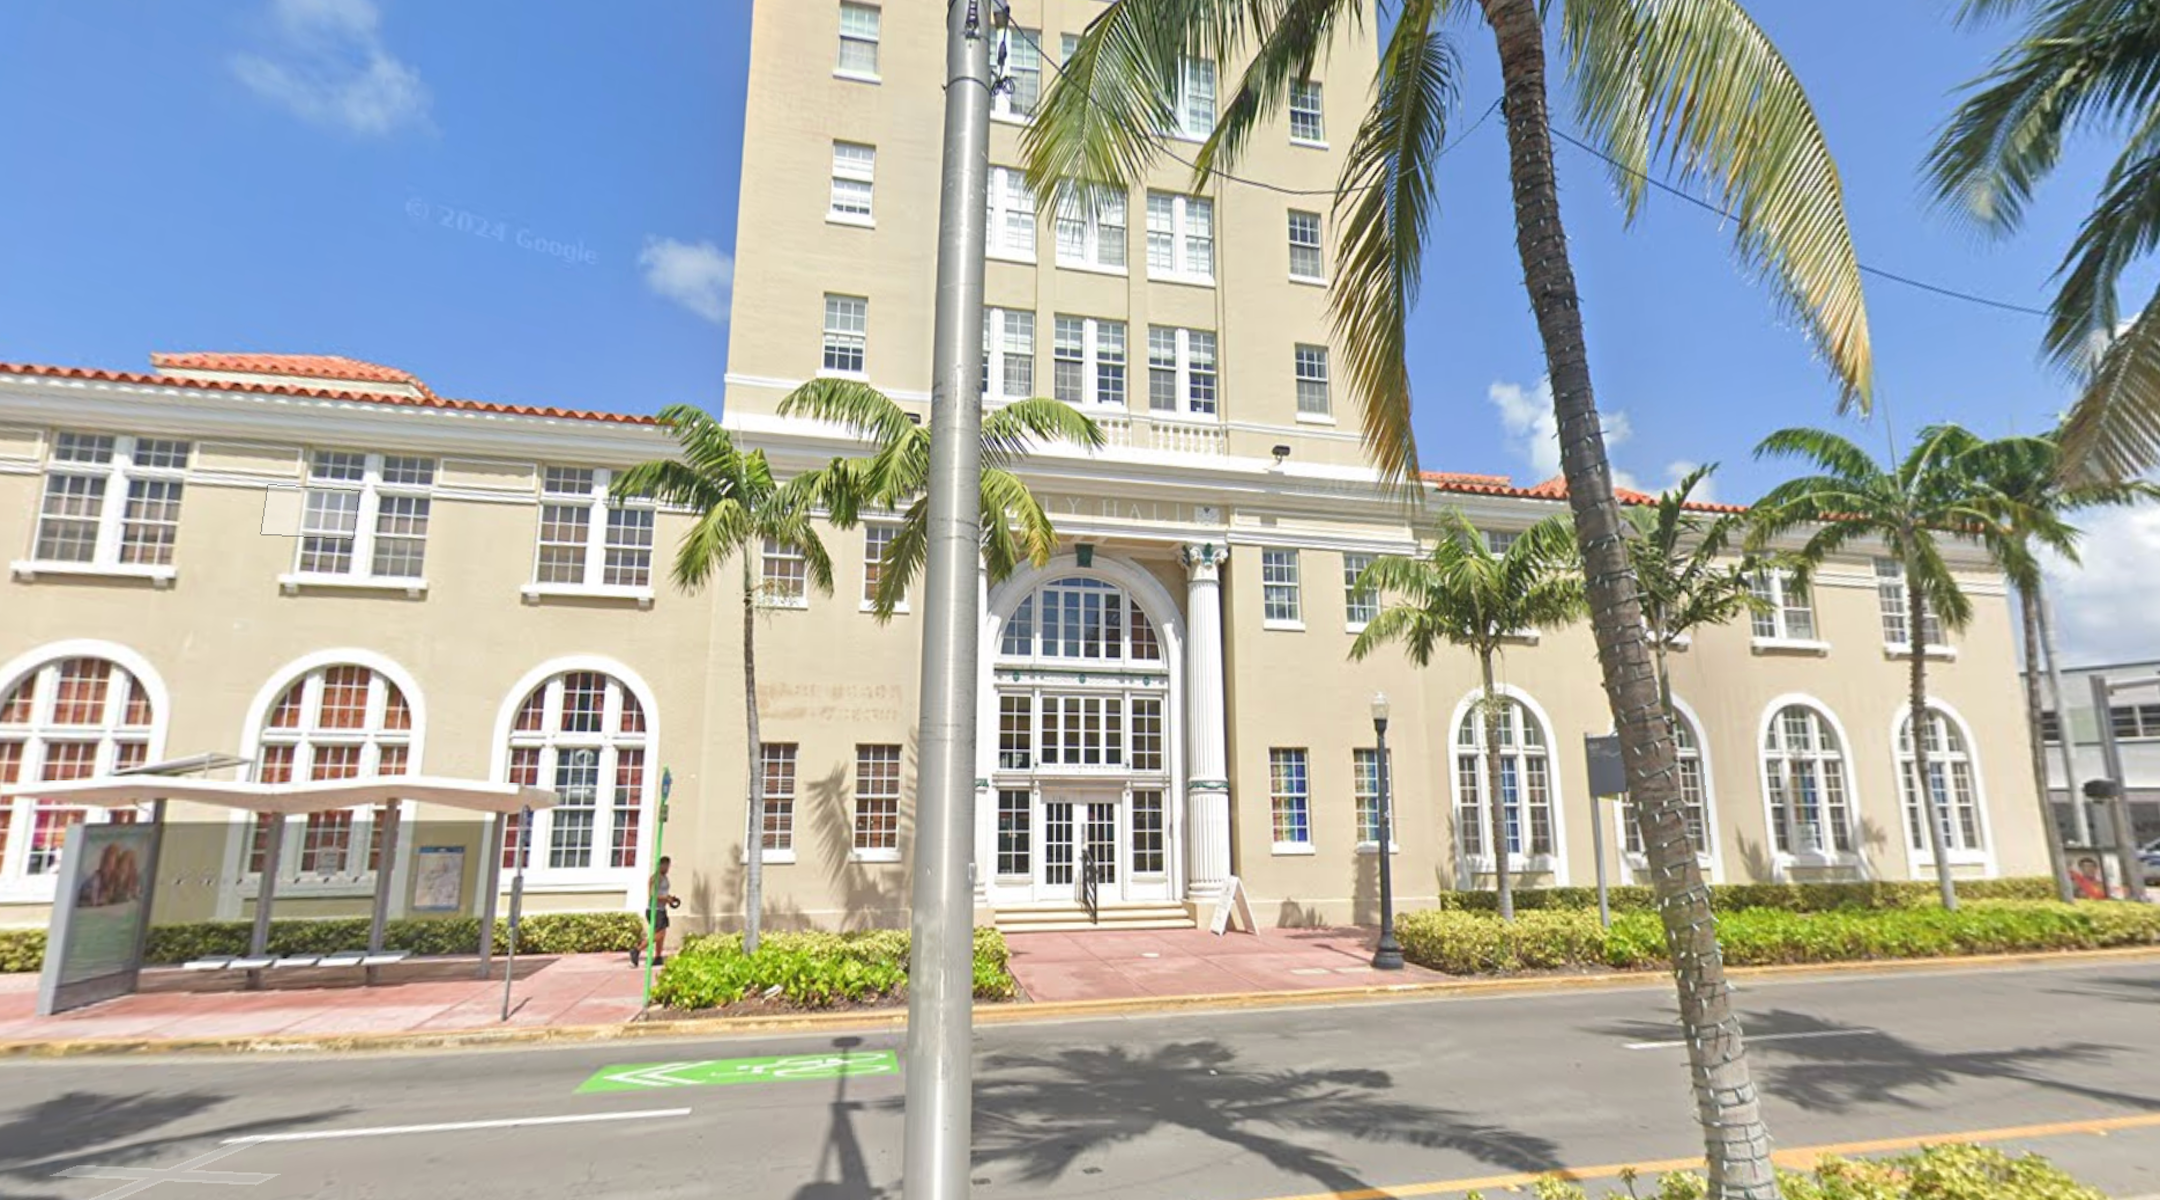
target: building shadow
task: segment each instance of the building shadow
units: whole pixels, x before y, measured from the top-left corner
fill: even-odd
[[[205,1143],[285,1131],[349,1114],[350,1108],[237,1123],[181,1135],[158,1135],[158,1131],[212,1110],[232,1097],[200,1091],[143,1095],[74,1091],[43,1100],[9,1114],[0,1126],[0,1177],[14,1181],[3,1193],[11,1200],[58,1200],[52,1194],[31,1192],[32,1181],[44,1184],[62,1171],[81,1166],[168,1167],[186,1151],[199,1154]]]
[[[1287,899],[1280,902],[1276,924],[1280,929],[1319,929],[1327,927],[1328,923],[1319,909]]]
[[[2160,1004],[2160,976],[2144,977],[2117,977],[2079,979],[2074,986],[2055,987],[2047,989],[2051,995],[2092,997],[2138,1004]]]
[[[1363,853],[1353,850],[1353,866],[1351,923],[1361,927],[1377,927],[1380,917],[1378,855]]]
[[[898,861],[861,861],[856,857],[854,799],[844,767],[810,784],[804,792],[811,804],[808,823],[818,861],[843,909],[836,926],[844,930],[902,927],[907,921],[911,882],[907,866],[913,859],[919,763],[915,736],[910,733],[903,752],[902,791],[897,827]],[[798,827],[802,826],[803,813],[797,811]]]
[[[1777,879],[1774,857],[1765,843],[1742,836],[1737,839],[1738,854],[1743,871],[1739,882],[1770,882]]]
[[[1038,1187],[1063,1179],[1083,1158],[1133,1143],[1158,1130],[1181,1130],[1254,1154],[1280,1170],[1305,1177],[1324,1190],[1345,1193],[1369,1192],[1371,1186],[1336,1149],[1352,1142],[1388,1143],[1459,1152],[1509,1172],[1553,1170],[1562,1165],[1555,1145],[1544,1139],[1441,1109],[1387,1099],[1393,1078],[1380,1070],[1257,1070],[1241,1066],[1236,1052],[1218,1042],[1197,1040],[1138,1053],[1117,1046],[986,1057],[975,1088],[974,1166],[978,1172],[1007,1168],[1014,1183]]]
[[[1993,1050],[1943,1052],[1931,1050],[1887,1032],[1786,1010],[1743,1015],[1749,1058],[1760,1090],[1810,1112],[1846,1115],[1876,1106],[1922,1111],[1939,1107],[1943,1093],[1962,1084],[1983,1080],[2015,1082],[2126,1109],[2160,1111],[2160,1097],[2115,1089],[2084,1081],[2093,1068],[2113,1063],[2131,1048],[2088,1042],[2071,1042]],[[1620,1020],[1597,1031],[1625,1041],[1671,1040],[1680,1037],[1677,1023]]]

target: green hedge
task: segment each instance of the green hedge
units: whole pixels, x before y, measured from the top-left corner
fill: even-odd
[[[902,929],[850,933],[805,932],[767,934],[755,954],[743,954],[740,934],[694,936],[664,965],[652,996],[658,1004],[681,1010],[699,1010],[725,1006],[769,994],[801,1009],[898,999],[906,989],[910,934]],[[1008,968],[1009,954],[1004,938],[994,929],[977,929],[974,936],[973,969],[975,996],[984,1000],[1010,1000],[1016,993]]]
[[[2082,1185],[2038,1155],[2013,1157],[1991,1147],[1950,1144],[1890,1158],[1858,1161],[1826,1156],[1812,1172],[1779,1171],[1781,1190],[1786,1200],[2107,1200],[2101,1191]],[[1622,1172],[1623,1190],[1607,1190],[1608,1200],[1704,1200],[1708,1187],[1699,1173],[1675,1173],[1662,1177],[1654,1191],[1642,1190],[1633,1172]],[[1586,1200],[1588,1193],[1575,1183],[1549,1178],[1534,1185],[1536,1200]],[[1482,1193],[1472,1191],[1465,1200],[1483,1200]]]
[[[1718,933],[1728,964],[1748,966],[2097,948],[2160,943],[2160,908],[2123,902],[2088,902],[2068,906],[2057,902],[2000,900],[1968,902],[1955,913],[1938,908],[1847,909],[1803,912],[1744,907],[1719,914]],[[1511,924],[1485,913],[1432,910],[1405,915],[1398,923],[1398,934],[1408,960],[1449,974],[1472,975],[1595,966],[1644,970],[1667,962],[1662,927],[1655,914],[1637,911],[1617,913],[1611,930],[1601,929],[1595,912],[1557,909],[1524,911]]]
[[[1939,886],[1931,880],[1788,884],[1732,884],[1712,886],[1713,905],[1720,913],[1752,907],[1808,912],[1848,909],[1886,909],[1928,907],[1939,903]],[[2053,900],[2058,897],[2053,881],[2046,876],[1959,881],[1956,892],[1963,900]],[[1556,887],[1516,889],[1513,900],[1518,911],[1596,909],[1595,888]],[[1443,892],[1434,907],[1444,910],[1495,912],[1498,895],[1491,891]],[[1655,898],[1649,886],[1610,887],[1609,903],[1614,912],[1654,912]]]
[[[519,945],[520,953],[551,954],[626,952],[643,941],[643,924],[637,913],[537,913],[521,919]],[[151,964],[176,964],[198,958],[246,954],[250,947],[251,922],[208,922],[151,927],[145,958]],[[324,954],[366,948],[370,921],[366,918],[273,920],[268,944],[270,953],[282,955]],[[385,924],[385,947],[424,956],[471,954],[477,947],[479,924],[476,917],[398,919]],[[0,930],[0,972],[35,972],[42,967],[46,936],[43,929]],[[507,951],[507,919],[495,921],[495,951]]]

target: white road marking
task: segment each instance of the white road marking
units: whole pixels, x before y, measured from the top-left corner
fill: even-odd
[[[55,1177],[110,1179],[129,1181],[98,1196],[95,1200],[117,1200],[143,1192],[161,1183],[187,1183],[256,1186],[276,1178],[275,1174],[206,1171],[196,1169],[246,1148],[261,1139],[251,1138],[228,1139],[224,1144],[225,1148],[209,1152],[169,1169],[88,1166],[71,1168],[57,1173]]]
[[[251,1143],[292,1142],[497,1129],[678,1117],[689,1115],[692,1109],[678,1108],[487,1120],[433,1124],[334,1130],[324,1130],[262,1135],[229,1139],[227,1143]]]
[[[1751,1045],[1766,1042],[1871,1035],[1881,1034],[1879,1030],[1868,1028],[1854,1028],[1751,1036],[1745,1038],[1746,1043]],[[1631,1051],[1683,1048],[1688,1045],[1687,1040],[1677,1040],[1625,1043],[1624,1048]]]

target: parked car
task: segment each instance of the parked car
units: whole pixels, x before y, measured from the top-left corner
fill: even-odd
[[[2142,845],[2137,853],[2141,864],[2144,881],[2148,887],[2160,886],[2160,839],[2155,839]]]

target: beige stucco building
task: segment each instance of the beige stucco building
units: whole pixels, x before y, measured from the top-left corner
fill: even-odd
[[[405,372],[333,357],[156,355],[152,374],[0,363],[0,780],[61,778],[211,750],[238,753],[264,778],[419,773],[541,783],[564,799],[530,830],[529,893],[542,908],[637,908],[654,852],[661,770],[676,780],[665,842],[692,923],[739,921],[748,819],[738,593],[732,572],[694,596],[666,581],[685,514],[608,501],[612,473],[671,450],[649,418],[444,399]],[[984,586],[976,879],[983,914],[1016,926],[1070,915],[1082,861],[1098,864],[1105,920],[1185,920],[1238,878],[1263,922],[1368,920],[1376,907],[1372,694],[1391,697],[1397,895],[1405,907],[1490,878],[1473,661],[1451,652],[1421,671],[1391,653],[1354,665],[1346,654],[1373,602],[1348,583],[1373,555],[1412,552],[1441,504],[1501,537],[1565,506],[1553,490],[1480,475],[1430,476],[1422,512],[1380,487],[1364,461],[1325,315],[1329,200],[1225,182],[1198,193],[1173,161],[1140,186],[1029,197],[1013,171],[1029,107],[1066,40],[1102,8],[1095,0],[1018,0],[993,150],[986,398],[1045,394],[1083,407],[1111,436],[1103,452],[1043,447],[1024,466],[1066,539],[1057,560]],[[838,430],[776,415],[787,391],[819,373],[865,379],[917,411],[928,404],[941,5],[795,2],[756,6],[725,422],[787,471],[860,450]],[[1898,771],[1908,636],[1873,559],[1834,565],[1771,616],[1701,633],[1674,660],[1705,868],[1717,879],[1919,876],[1926,868]],[[903,920],[911,845],[919,637],[912,613],[880,625],[866,603],[884,527],[827,531],[838,578],[832,596],[800,586],[800,560],[767,553],[759,612],[767,909],[778,923],[873,925]],[[1934,655],[1942,783],[1961,873],[2044,871],[2004,588],[1977,554],[1962,563],[1980,617]],[[1511,705],[1501,781],[1526,884],[1586,884],[1595,872],[1583,737],[1609,729],[1587,629],[1524,638],[1501,667]],[[251,818],[196,812],[173,860],[161,919],[246,915],[263,870],[278,872],[284,912],[358,911],[387,863],[373,862],[369,812],[293,819],[279,862],[266,862]],[[1325,189],[1338,173],[1374,61],[1370,25],[1346,33],[1284,119],[1258,134],[1239,174],[1293,189]],[[41,923],[70,811],[25,796],[0,809],[0,923]],[[1235,72],[1195,63],[1181,80],[1171,152],[1190,155]],[[477,887],[480,826],[422,811],[413,845],[463,845]],[[1617,876],[1637,871],[1624,845],[1606,847]]]

